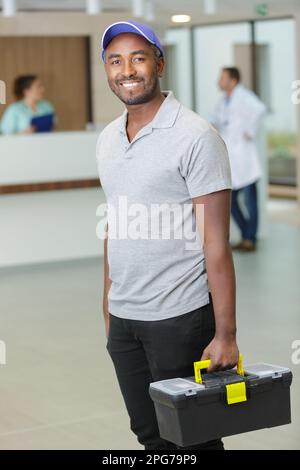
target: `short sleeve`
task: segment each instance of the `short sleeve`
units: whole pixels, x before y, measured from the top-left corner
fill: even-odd
[[[211,128],[199,137],[192,147],[191,151],[182,157],[180,172],[185,180],[191,198],[200,196],[225,189],[231,189],[232,185],[231,180],[231,173],[229,159],[227,149],[223,140],[215,129]]]
[[[13,106],[9,106],[5,111],[2,117],[0,129],[2,134],[12,134],[16,132],[17,132],[16,114],[14,109]]]

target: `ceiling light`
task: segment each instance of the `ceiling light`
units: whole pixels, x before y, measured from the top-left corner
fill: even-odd
[[[149,22],[151,22],[155,20],[155,11],[154,4],[153,0],[146,0],[145,7],[145,20]]]
[[[132,13],[134,17],[142,17],[144,13],[144,0],[132,0]]]
[[[95,15],[101,13],[102,9],[102,0],[86,0],[86,12],[90,15]]]
[[[177,23],[186,23],[190,21],[191,20],[191,16],[190,15],[186,15],[182,14],[183,15],[173,15],[171,18],[172,22]]]
[[[215,15],[216,13],[216,0],[204,0],[204,13],[207,15]]]
[[[7,16],[6,17],[10,16],[14,16],[16,13],[16,1],[14,0],[2,0],[2,10],[3,16]]]

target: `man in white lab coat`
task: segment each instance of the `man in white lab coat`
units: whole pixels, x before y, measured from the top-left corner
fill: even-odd
[[[231,213],[241,232],[241,241],[232,248],[242,251],[254,251],[256,247],[256,241],[258,221],[257,186],[257,182],[261,176],[262,172],[256,146],[256,137],[262,117],[266,110],[265,106],[255,94],[240,84],[240,71],[234,67],[227,67],[222,70],[219,80],[219,87],[225,93],[217,104],[210,121],[220,132],[228,148],[232,175],[232,200]],[[240,207],[239,198],[240,192],[244,198],[244,204],[248,214]]]

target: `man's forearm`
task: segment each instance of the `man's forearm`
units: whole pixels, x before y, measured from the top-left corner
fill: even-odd
[[[108,241],[107,236],[104,241],[104,280],[103,301],[103,310],[104,318],[108,320],[109,314],[108,299],[108,295],[111,285],[111,281],[109,277],[109,269],[107,253],[107,245]]]
[[[214,245],[205,247],[206,268],[208,277],[208,281],[213,302],[216,327],[216,337],[222,339],[235,338],[236,332],[236,288],[234,266],[229,242],[225,242],[218,246]]]
[[[202,354],[201,360],[211,359],[211,364],[207,372],[212,372],[216,370],[223,370],[234,367],[238,361],[239,353],[236,341],[235,275],[231,250],[229,242],[230,212],[230,206],[231,192],[228,190],[224,190],[193,199],[194,206],[196,211],[196,219],[204,250],[208,282],[212,298],[216,326],[215,335],[211,342],[207,345]]]

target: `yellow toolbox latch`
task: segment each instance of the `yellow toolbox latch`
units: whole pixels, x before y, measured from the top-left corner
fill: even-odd
[[[227,401],[229,405],[233,404],[247,401],[246,390],[246,386],[245,382],[237,382],[239,383],[235,383],[226,385]]]

